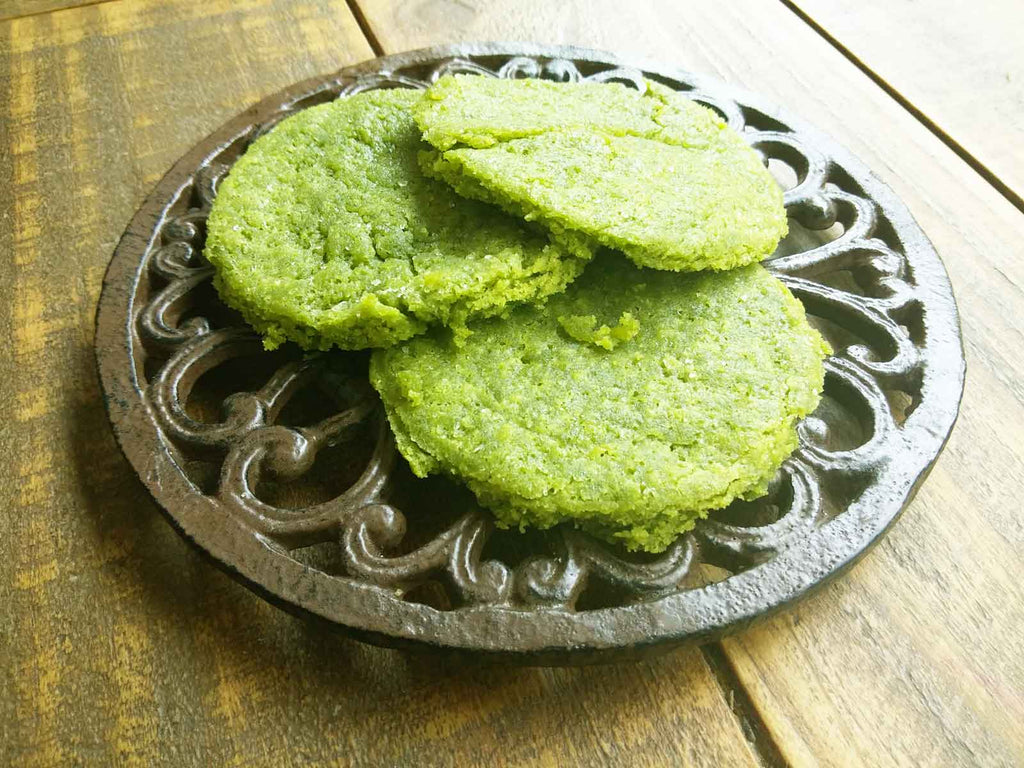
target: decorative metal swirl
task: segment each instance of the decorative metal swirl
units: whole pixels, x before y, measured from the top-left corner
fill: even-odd
[[[516,560],[487,552],[492,543],[520,535],[495,531],[489,515],[454,490],[446,523],[439,529],[410,503],[399,509],[395,484],[418,482],[400,478],[393,441],[364,372],[365,355],[300,356],[296,351],[265,354],[257,337],[215,300],[210,284],[212,270],[202,259],[206,219],[220,179],[249,143],[285,117],[307,106],[374,88],[423,88],[444,74],[459,72],[508,78],[539,77],[562,81],[620,82],[638,88],[650,74],[635,69],[591,62],[585,75],[569,58],[494,56],[449,58],[430,68],[420,64],[335,81],[292,99],[260,125],[223,144],[179,191],[149,248],[134,326],[145,350],[136,373],[148,385],[144,395],[182,472],[196,474],[194,488],[211,496],[218,510],[288,557],[299,558],[304,547],[330,546],[331,578],[362,584],[393,596],[414,595],[426,584],[438,585],[445,598],[433,600],[435,608],[572,611],[630,605],[698,587],[708,582],[709,565],[733,575],[774,559],[826,521],[843,514],[900,440],[905,411],[893,405],[899,400],[910,410],[921,397],[922,300],[901,245],[877,205],[839,164],[776,118],[683,80],[660,79],[719,112],[770,164],[787,166],[795,180],[785,192],[785,204],[806,242],[788,241],[767,264],[823,323],[836,352],[827,365],[826,395],[820,411],[800,425],[800,448],[783,466],[767,497],[717,512],[655,559],[636,558],[568,528],[525,539],[531,549]],[[327,500],[292,509],[260,497],[264,480],[302,485],[321,453],[335,445],[366,460],[348,487]],[[219,367],[243,371],[271,358],[276,363],[257,384],[218,396],[219,415],[197,413],[193,401]],[[283,423],[282,414],[303,391],[316,387],[330,408],[306,424]],[[220,478],[211,484],[192,467],[213,465]],[[830,240],[814,232],[838,228],[842,231]]]

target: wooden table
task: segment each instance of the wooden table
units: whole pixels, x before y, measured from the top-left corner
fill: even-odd
[[[1024,765],[1024,520],[1020,499],[1024,470],[1024,10],[1010,0],[859,0],[762,0],[673,2],[604,0],[240,0],[0,0],[0,549],[0,763],[20,765],[748,765]],[[229,117],[286,84],[385,52],[473,38],[578,44],[651,57],[721,77],[783,103],[845,143],[902,196],[944,257],[959,301],[968,360],[968,384],[958,427],[931,477],[894,531],[847,577],[777,618],[725,642],[636,665],[587,669],[479,669],[437,664],[345,640],[279,612],[205,563],[164,523],[114,444],[101,403],[92,352],[94,311],[104,269],[120,233],[148,191],[183,151]]]

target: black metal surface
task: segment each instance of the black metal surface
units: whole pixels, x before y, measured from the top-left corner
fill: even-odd
[[[128,227],[108,270],[98,316],[97,355],[113,427],[130,462],[175,526],[230,573],[288,610],[321,617],[373,643],[427,646],[492,655],[520,663],[586,663],[636,657],[731,632],[789,603],[843,571],[874,544],[901,512],[932,465],[953,426],[963,386],[964,365],[955,304],[941,261],[902,203],[854,158],[821,133],[756,98],[702,77],[654,65],[626,65],[609,54],[570,48],[484,44],[432,49],[377,59],[286,90],[240,116],[197,146],[167,174]],[[762,153],[780,179],[789,180],[785,198],[793,230],[768,265],[799,297],[837,352],[828,362],[822,407],[800,425],[800,448],[784,465],[768,497],[722,510],[657,557],[628,555],[567,528],[543,534],[496,531],[468,493],[445,480],[415,480],[397,457],[378,403],[365,378],[365,353],[305,359],[295,350],[264,353],[256,336],[216,299],[210,286],[211,269],[201,258],[205,221],[219,179],[253,138],[304,107],[373,87],[423,87],[449,70],[505,77],[611,80],[637,85],[643,76],[656,79],[716,109]]]

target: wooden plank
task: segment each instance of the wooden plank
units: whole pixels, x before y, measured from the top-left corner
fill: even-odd
[[[0,21],[75,7],[90,5],[105,2],[114,2],[119,0],[0,0]]]
[[[872,555],[843,580],[775,620],[724,643],[724,652],[785,758],[796,764],[1020,764],[1024,757],[1024,663],[1019,632],[1024,618],[1024,582],[1019,554],[1024,543],[1024,524],[1019,514],[1024,468],[1024,359],[1019,353],[1024,313],[1024,215],[784,5],[748,0],[725,4],[710,0],[674,4],[646,0],[629,4],[608,0],[550,3],[517,0],[403,3],[395,0],[359,0],[372,31],[388,52],[465,39],[516,39],[585,45],[665,60],[763,93],[827,130],[853,150],[902,196],[944,257],[957,294],[967,350],[969,379],[959,424],[942,459],[899,524]]]
[[[266,0],[164,3],[134,0],[0,22],[0,286],[0,381],[0,600],[6,616],[0,627],[0,765],[77,765],[572,765],[619,764],[754,765],[754,758],[724,691],[697,650],[619,669],[545,670],[466,669],[352,643],[280,613],[202,561],[163,521],[114,444],[99,396],[92,352],[93,314],[106,262],[127,221],[152,185],[182,152],[227,118],[281,86],[373,55],[343,2]]]
[[[1024,17],[1020,3],[1013,0],[980,0],[968,3],[957,0],[937,0],[924,4],[908,0],[866,0],[854,4],[837,0],[789,0],[826,33],[926,117],[1010,189],[1019,207],[1024,206],[1024,86]]]

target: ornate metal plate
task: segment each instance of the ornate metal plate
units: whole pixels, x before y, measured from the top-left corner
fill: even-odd
[[[669,68],[626,64],[610,55],[581,49],[485,44],[425,50],[379,59],[288,89],[243,114],[199,144],[169,172],[134,218],[114,254],[106,277],[98,315],[97,355],[112,424],[128,459],[176,528],[231,573],[284,608],[328,620],[371,642],[470,651],[535,663],[580,663],[636,656],[733,631],[802,596],[848,567],[890,527],[932,465],[953,426],[963,386],[964,365],[955,304],[943,266],[903,204],[857,160],[818,131],[758,99],[714,81]],[[210,284],[211,269],[202,259],[204,224],[218,181],[251,141],[281,119],[309,106],[371,88],[421,88],[445,72],[638,84],[644,76],[658,80],[716,109],[758,149],[783,183],[793,231],[768,264],[802,300],[837,352],[829,361],[822,407],[800,425],[801,447],[784,465],[768,498],[722,510],[658,557],[628,555],[570,529],[531,533],[497,531],[466,491],[445,480],[415,480],[396,454],[376,397],[365,378],[366,354],[302,357],[295,349],[266,353],[237,316],[218,303]]]

